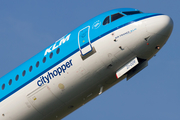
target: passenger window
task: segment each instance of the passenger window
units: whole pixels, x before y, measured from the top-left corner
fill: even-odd
[[[50,60],[53,56],[53,54],[52,51],[49,57],[50,57]]]
[[[22,74],[22,76],[25,76],[26,72],[25,69]]]
[[[36,64],[36,67],[39,67],[39,60]]]
[[[5,84],[2,85],[2,90],[4,90],[5,86]]]
[[[10,79],[8,83],[10,86],[12,83],[12,79]]]
[[[128,11],[126,12],[121,12],[125,14],[126,15],[130,15],[143,13],[139,11]]]
[[[32,66],[29,67],[29,72],[33,71],[32,70]]]
[[[46,57],[43,58],[43,63],[47,62],[46,61]]]
[[[60,51],[60,48],[58,48],[56,52],[58,55]]]
[[[118,13],[111,15],[111,22],[112,22],[124,16],[125,15],[119,14],[121,13]]]
[[[109,19],[109,15],[108,18],[107,16],[103,22],[103,25],[109,24],[110,20]]]
[[[19,78],[19,75],[18,74],[15,78],[16,82]]]

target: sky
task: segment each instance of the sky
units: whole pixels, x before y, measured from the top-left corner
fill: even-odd
[[[88,0],[90,1],[82,0],[37,0],[0,0],[0,50],[1,54],[0,61],[0,77],[6,74],[47,47],[51,44],[83,23],[92,18],[104,12],[117,8],[135,8],[147,13],[160,13],[168,15],[174,20],[174,29],[166,45],[149,61],[149,65],[139,73],[128,81],[124,80],[120,82],[102,94],[80,108],[63,119],[64,120],[171,120],[180,120],[180,80],[179,76],[180,72],[180,50],[179,43],[180,45],[179,35],[180,17],[179,13],[180,9],[180,0],[148,0],[150,1],[142,0]]]

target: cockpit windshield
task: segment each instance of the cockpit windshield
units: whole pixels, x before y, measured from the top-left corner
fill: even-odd
[[[111,15],[111,22],[112,22],[124,16],[125,15],[119,14],[121,13],[118,13]]]
[[[141,11],[125,11],[125,12],[120,13],[119,12],[111,15],[113,15],[108,16],[104,19],[104,21],[103,21],[103,25],[106,25],[109,24],[109,23],[118,20],[119,18],[122,18],[123,16],[125,16],[125,15],[134,15],[134,14],[141,14],[142,12]],[[122,14],[122,13],[124,13]],[[125,14],[123,15],[123,14]]]
[[[125,15],[123,15],[120,13],[115,13],[117,14],[113,14],[110,16],[108,16],[104,19],[103,24],[104,25],[106,25],[110,23],[110,17],[111,17],[111,22],[112,22],[124,16]]]
[[[131,15],[143,13],[140,11],[127,11],[125,12],[121,12],[124,13],[126,15]]]

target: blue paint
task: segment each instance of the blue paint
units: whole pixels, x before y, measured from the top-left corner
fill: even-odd
[[[2,101],[22,88],[37,78],[63,61],[70,57],[74,54],[79,51],[78,40],[77,41],[78,36],[78,32],[82,29],[88,26],[90,26],[90,40],[91,44],[100,38],[114,31],[130,24],[133,22],[139,21],[150,17],[161,15],[162,14],[157,14],[151,13],[153,14],[146,13],[129,16],[125,16],[109,24],[104,26],[102,25],[103,21],[106,17],[118,12],[127,11],[136,11],[136,9],[126,8],[123,9],[117,9],[106,12],[90,20],[83,24],[67,35],[45,49],[21,65],[4,76],[0,79],[0,86],[5,83],[6,85],[4,86],[6,86],[4,90],[0,89],[0,102]],[[47,77],[45,78],[40,77],[41,81],[45,81],[46,83],[50,82]],[[49,51],[53,52],[53,58],[51,59],[49,58],[50,52],[46,52],[47,48]],[[37,61],[40,61],[40,65],[37,69],[35,65]],[[13,81],[11,86],[7,84],[10,79],[14,80]],[[59,46],[60,50],[60,54],[56,54],[56,51]],[[47,58],[45,63],[42,62],[44,56],[44,54]],[[29,68],[32,64],[33,68],[32,72],[29,72]],[[22,73],[25,69],[26,70],[26,74],[23,78]],[[18,81],[15,81],[15,78],[18,73],[19,77]],[[87,43],[80,46],[83,48],[89,44]],[[68,68],[70,64],[66,64],[66,70]],[[64,38],[65,38],[65,43],[64,41],[60,41]],[[43,84],[42,82],[40,83],[39,81],[39,85]],[[69,38],[66,37],[70,34]],[[101,22],[101,25],[97,24]],[[96,27],[91,27],[94,25]],[[62,43],[64,44],[60,44],[60,42]],[[119,26],[116,25],[118,24]],[[97,29],[92,29],[95,28]]]

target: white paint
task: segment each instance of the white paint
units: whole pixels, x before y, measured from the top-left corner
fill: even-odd
[[[138,62],[137,58],[134,58],[134,59],[125,65],[116,72],[116,77],[119,78],[129,71],[138,64]]]

